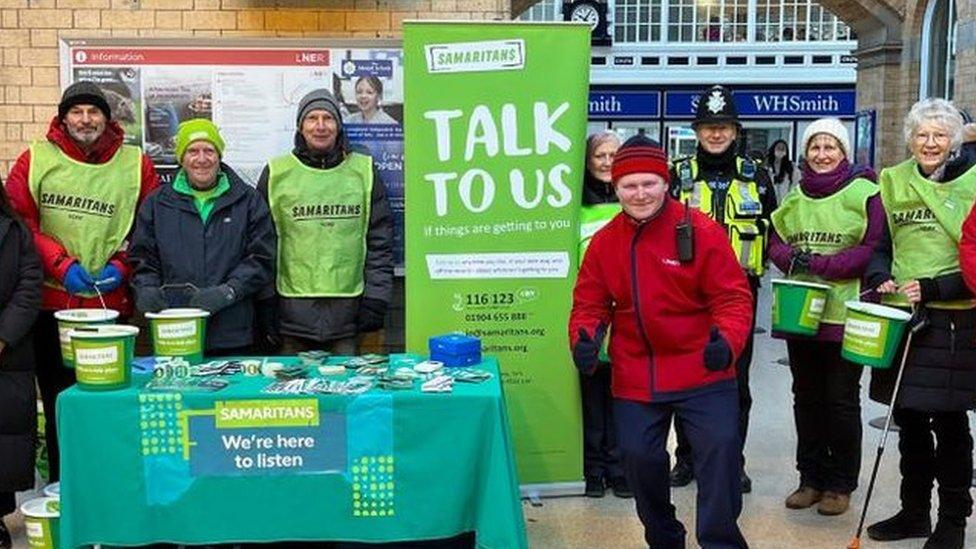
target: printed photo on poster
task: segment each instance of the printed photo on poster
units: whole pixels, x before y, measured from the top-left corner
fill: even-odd
[[[73,74],[73,81],[90,81],[98,85],[103,92],[105,96],[111,111],[111,117],[121,125],[125,132],[124,143],[142,147],[143,130],[142,101],[140,82],[140,69],[132,67],[75,67]]]
[[[144,151],[158,164],[176,164],[174,139],[180,122],[193,118],[212,118],[211,70],[207,69],[197,69],[182,68],[146,70],[143,75],[145,107],[146,134]]]
[[[404,208],[403,171],[403,52],[399,49],[348,49],[332,51],[337,68],[333,76],[333,91],[343,108],[342,116],[347,135],[354,148],[372,157],[386,189],[395,224],[394,239],[395,266],[402,268],[404,264],[403,217]]]
[[[343,113],[344,123],[352,125],[401,125],[403,117],[402,79],[402,52],[398,50],[337,50],[335,55],[339,73],[333,83],[335,95],[346,109]]]

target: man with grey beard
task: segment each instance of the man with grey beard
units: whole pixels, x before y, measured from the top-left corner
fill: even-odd
[[[54,312],[71,308],[107,308],[117,310],[123,319],[132,313],[132,301],[127,283],[130,271],[126,250],[137,207],[148,194],[158,186],[158,179],[150,159],[137,147],[123,144],[124,130],[111,117],[111,110],[102,91],[94,83],[82,81],[73,84],[64,91],[57,114],[50,123],[45,140],[34,142],[17,160],[8,177],[6,188],[9,201],[31,231],[43,268],[45,281],[42,291],[42,309],[34,328],[34,346],[38,379],[46,420],[46,436],[52,482],[59,480],[59,455],[56,432],[55,403],[57,395],[75,382],[74,370],[62,366],[62,348]]]

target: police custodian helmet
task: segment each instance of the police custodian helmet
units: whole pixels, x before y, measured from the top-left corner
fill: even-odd
[[[737,111],[732,93],[721,85],[715,85],[699,96],[695,118],[692,124],[693,128],[701,124],[719,124],[724,123],[739,124]]]

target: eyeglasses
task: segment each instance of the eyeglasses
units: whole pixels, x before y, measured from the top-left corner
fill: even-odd
[[[947,143],[950,139],[949,134],[942,132],[935,132],[933,133],[918,133],[914,135],[915,142],[919,144],[926,144],[931,138],[936,144]]]

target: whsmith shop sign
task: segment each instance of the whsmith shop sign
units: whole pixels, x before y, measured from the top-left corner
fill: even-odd
[[[854,117],[856,94],[853,87],[845,88],[811,89],[796,90],[792,89],[771,90],[739,89],[732,87],[740,116],[745,118],[788,119],[833,116],[844,118]],[[693,118],[701,90],[663,90],[627,88],[596,88],[589,91],[589,120],[653,120],[661,117],[663,95],[663,117],[670,119],[686,119]]]
[[[854,88],[789,90],[766,90],[738,89],[732,88],[740,118],[816,118],[828,116],[841,117],[851,117],[855,116],[856,94]],[[693,118],[701,90],[683,91],[665,91],[665,118]]]

